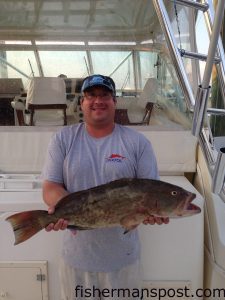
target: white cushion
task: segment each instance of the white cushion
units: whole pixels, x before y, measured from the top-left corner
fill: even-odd
[[[65,83],[63,79],[58,77],[35,77],[31,79],[27,93],[26,108],[28,108],[28,105],[31,104],[41,105],[46,104],[65,104],[66,102],[66,90]]]
[[[0,138],[1,142],[0,153],[0,167],[1,171],[6,173],[29,172],[41,172],[46,152],[50,137],[59,127],[44,128],[36,127],[26,127],[25,129],[20,127],[21,128],[10,128],[6,130],[6,128],[0,129]],[[141,126],[135,129],[141,132],[151,141],[156,154],[160,174],[166,174],[173,175],[182,174],[185,172],[195,172],[196,168],[196,138],[191,135],[191,132],[187,131],[158,131],[160,130],[149,131],[149,127]]]

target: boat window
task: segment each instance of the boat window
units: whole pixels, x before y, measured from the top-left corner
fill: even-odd
[[[200,11],[199,10],[196,20],[196,39],[197,49],[199,53],[201,53],[205,55],[207,55],[209,46],[209,35],[207,31],[207,27],[205,26],[204,13]],[[205,66],[205,61],[199,61],[200,69],[200,77],[202,81],[203,77]]]
[[[118,91],[129,90],[135,90],[134,79],[133,61],[132,56],[132,52],[130,51],[91,51],[91,55],[94,73],[101,74],[107,74],[113,78],[115,82]]]
[[[23,83],[25,88],[27,86],[28,78],[29,77],[34,75],[36,76],[40,76],[34,51],[27,51],[27,50],[24,45],[23,48],[20,50],[15,51],[11,50],[5,51],[0,51],[0,58],[2,59],[0,65],[0,70],[1,78],[22,78]]]
[[[32,2],[14,1],[14,5],[2,5],[2,15],[6,16],[2,22],[0,28],[1,39],[0,44],[0,78],[22,78],[25,91],[28,86],[29,77],[56,77],[60,76],[67,77],[66,86],[68,105],[67,113],[69,122],[74,123],[82,121],[81,113],[79,109],[79,89],[73,87],[89,74],[98,73],[110,76],[114,79],[117,87],[117,109],[127,111],[127,125],[176,126],[190,129],[191,123],[191,114],[188,110],[176,71],[171,60],[164,36],[157,17],[152,1],[139,0],[107,1],[93,1],[57,2],[45,1],[36,6]],[[190,18],[194,18],[193,12],[178,5],[176,11],[172,2],[168,1],[167,6],[176,38],[183,47],[192,51],[195,45],[191,40],[193,31],[190,27]],[[184,65],[194,92],[198,82],[194,62],[184,58]],[[152,103],[151,117],[148,121],[144,120],[148,106],[148,102]],[[0,109],[1,116],[9,111],[9,105],[14,99],[12,94],[6,110],[2,105]],[[0,125],[7,125],[6,120]]]
[[[43,50],[39,51],[41,66],[42,64],[43,72],[44,76],[49,77],[55,77],[61,74],[65,74],[68,77],[86,77],[88,74],[87,66],[86,66],[85,62],[87,62],[87,53],[84,51],[41,51]]]
[[[157,65],[159,57],[157,53],[158,52],[139,51],[140,69],[140,78],[139,82],[140,86],[140,89],[143,89],[146,82],[146,78],[159,78],[157,69]]]

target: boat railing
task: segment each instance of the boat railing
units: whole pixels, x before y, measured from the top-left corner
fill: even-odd
[[[167,43],[173,64],[177,74],[181,87],[183,91],[185,100],[187,105],[190,110],[193,110],[193,105],[194,107],[195,101],[194,96],[183,64],[179,50],[176,45],[176,43],[172,28],[170,22],[164,3],[162,0],[154,0],[153,3],[160,23],[162,30],[164,33]]]
[[[225,104],[225,78],[224,74],[225,66],[224,51],[220,36],[220,31],[224,15],[225,1],[218,1],[216,12],[214,17],[214,12],[213,5],[211,0],[206,3],[199,3],[189,0],[180,0],[176,1],[176,4],[182,4],[203,11],[209,22],[205,21],[208,26],[208,31],[211,37],[207,58],[191,52],[187,54],[192,58],[201,60],[206,58],[206,64],[202,81],[199,86],[195,100],[181,57],[185,52],[178,48],[164,2],[161,0],[155,0],[153,1],[158,18],[166,39],[169,51],[179,80],[184,94],[184,98],[189,109],[194,112],[192,128],[192,134],[199,138],[200,145],[207,161],[209,170],[213,178],[213,183],[212,188],[213,192],[220,193],[224,184],[224,175],[221,170],[225,170],[224,155],[224,151],[219,151],[217,160],[216,161],[213,151],[214,150],[213,139],[209,141],[208,137],[203,127],[206,114],[214,114],[225,115],[225,110],[212,108],[207,110],[207,105],[211,87],[210,88],[210,83],[213,66],[215,62],[219,75],[219,80],[223,98]],[[216,58],[216,52],[218,55]]]
[[[225,146],[224,148],[220,148],[220,150],[218,154],[214,170],[213,175],[212,188],[212,192],[217,193],[215,194],[220,194],[220,193],[222,190],[224,184],[225,172]]]

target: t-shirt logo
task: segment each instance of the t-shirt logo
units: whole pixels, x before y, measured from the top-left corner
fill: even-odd
[[[119,163],[123,161],[123,160],[127,158],[123,156],[122,156],[119,154],[111,154],[107,159],[106,157],[107,162],[119,162]]]

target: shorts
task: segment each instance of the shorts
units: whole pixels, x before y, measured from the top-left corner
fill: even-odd
[[[64,260],[61,258],[59,271],[61,286],[61,300],[87,300],[85,299],[94,300],[110,300],[121,299],[126,300],[141,299],[137,296],[137,290],[140,289],[141,284],[140,263],[138,259],[134,264],[126,266],[119,270],[111,272],[88,272],[73,268],[65,264]]]

